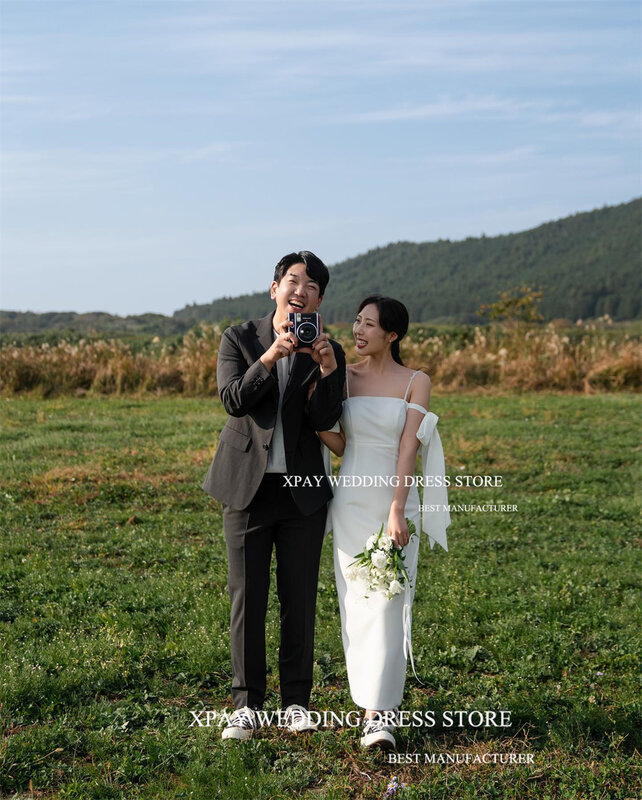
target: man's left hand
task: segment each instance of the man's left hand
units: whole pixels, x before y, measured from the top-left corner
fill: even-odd
[[[313,344],[310,353],[313,360],[319,364],[322,376],[326,376],[332,372],[337,368],[337,364],[333,348],[326,333],[321,335]]]

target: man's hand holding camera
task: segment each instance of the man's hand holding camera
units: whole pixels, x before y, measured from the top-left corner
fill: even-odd
[[[277,361],[292,354],[296,346],[297,342],[296,338],[290,329],[294,325],[291,321],[286,320],[280,323],[277,337],[269,349],[259,358],[269,372]]]
[[[328,335],[323,332],[321,319],[320,315],[315,315],[318,319],[318,328],[319,334],[310,346],[301,346],[297,337],[294,332],[296,325],[294,320],[289,319],[280,323],[278,335],[271,347],[262,355],[260,359],[269,372],[277,361],[284,357],[290,356],[293,352],[308,353],[319,366],[322,378],[329,375],[337,368],[337,362]]]
[[[337,364],[333,348],[329,341],[329,337],[324,332],[319,337],[314,343],[311,348],[301,349],[298,351],[310,352],[311,358],[319,364],[322,377],[329,375],[337,368]]]

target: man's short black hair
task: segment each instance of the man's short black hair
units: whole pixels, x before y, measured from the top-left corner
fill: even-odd
[[[297,253],[291,253],[283,257],[278,263],[275,268],[273,279],[278,285],[290,267],[296,264],[303,263],[306,269],[306,274],[313,280],[319,284],[320,290],[320,297],[323,297],[326,288],[330,278],[329,272],[326,266],[316,255],[309,251],[301,251]]]

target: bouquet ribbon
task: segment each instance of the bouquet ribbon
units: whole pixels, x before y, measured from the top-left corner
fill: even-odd
[[[412,596],[411,589],[407,581],[405,588],[405,592],[402,616],[403,626],[403,648],[404,656],[410,660],[411,667],[415,678],[421,685],[424,685],[417,675],[414,660],[412,648]]]

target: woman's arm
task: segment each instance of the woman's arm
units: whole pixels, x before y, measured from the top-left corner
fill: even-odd
[[[422,412],[416,409],[408,408],[406,417],[406,421],[400,442],[397,464],[397,485],[394,492],[388,520],[388,534],[394,541],[397,546],[402,547],[408,544],[409,538],[408,526],[405,520],[405,506],[410,488],[406,483],[405,476],[414,476],[417,453],[420,443],[416,435],[424,416]],[[426,375],[420,372],[413,381],[409,401],[418,404],[428,410],[430,398],[430,378]]]
[[[341,426],[339,432],[327,431],[317,431],[318,435],[322,442],[337,456],[342,456],[345,449],[345,435]]]

